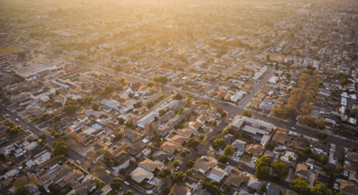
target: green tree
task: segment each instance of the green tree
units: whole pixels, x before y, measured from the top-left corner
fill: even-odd
[[[235,149],[234,148],[232,145],[227,145],[224,150],[224,154],[227,156],[231,156],[235,153]]]
[[[195,138],[190,138],[187,143],[187,146],[191,148],[196,149],[200,144],[200,140],[199,140]]]
[[[39,135],[39,137],[42,141],[43,142],[47,137],[48,136],[44,133],[43,133]]]
[[[96,102],[95,101],[92,105],[92,109],[96,111],[100,110],[99,109],[99,104]]]
[[[68,114],[73,114],[78,108],[77,104],[79,103],[75,101],[67,101],[64,109]]]
[[[86,96],[84,99],[84,103],[91,104],[93,100],[93,97],[89,96]]]
[[[64,155],[66,156],[68,152],[68,144],[67,146],[66,142],[62,141],[58,142],[54,142],[54,148],[52,152],[53,155],[55,156]]]
[[[163,115],[167,112],[163,109],[159,110],[160,115]]]
[[[252,114],[248,111],[244,111],[242,115],[248,117],[252,117]]]
[[[308,188],[308,181],[307,181],[301,177],[298,177],[298,178],[292,181],[289,185],[290,189],[291,189],[298,194],[304,195],[302,194],[308,194],[309,189]]]
[[[54,118],[55,122],[57,122],[61,120],[63,118],[59,115],[55,115]]]
[[[122,185],[122,179],[118,177],[115,178],[114,177],[110,183],[111,188],[114,190],[119,191]]]
[[[123,125],[125,122],[126,121],[122,118],[118,118],[118,121],[120,125]]]
[[[317,134],[316,132],[316,135],[318,138],[323,140],[327,138],[327,133],[322,132],[318,132]]]
[[[214,195],[218,195],[219,193],[219,188],[212,179],[211,181],[204,181],[202,185],[204,189],[206,189],[210,194]]]
[[[133,191],[129,190],[128,190],[122,195],[134,195]]]
[[[148,87],[150,88],[154,86],[154,83],[152,82],[147,82],[147,87]]]
[[[275,161],[272,164],[273,173],[277,175],[277,177],[281,178],[285,178],[288,174],[289,170],[288,171],[287,165],[279,160]]]
[[[165,178],[171,174],[171,169],[167,167],[165,168],[163,168],[160,172],[159,170],[158,176],[162,178]]]
[[[173,163],[172,163],[175,168],[179,167],[180,166],[180,162],[178,160],[174,160]]]
[[[183,180],[185,176],[185,174],[181,171],[177,171],[179,172],[175,172],[171,177],[173,183],[180,184]]]
[[[176,94],[173,98],[173,100],[182,100],[183,98],[184,97],[179,94]]]
[[[191,160],[189,160],[189,161],[184,164],[189,168],[187,169],[191,169],[194,165],[195,163]]]
[[[329,160],[329,157],[326,155],[324,155],[320,157],[320,162],[324,163],[322,164],[327,164]]]
[[[18,178],[13,182],[13,186],[17,189],[24,186],[28,183],[28,178],[27,180],[26,176],[22,176]]]
[[[115,142],[119,140],[123,137],[123,133],[121,132],[115,132],[115,135],[113,139],[113,142]]]
[[[42,121],[45,121],[49,119],[50,118],[50,114],[46,113],[44,114],[40,117],[41,122]]]
[[[218,161],[224,164],[226,164],[228,161],[228,159],[226,155],[221,155],[220,157],[219,155]]]
[[[24,186],[17,188],[15,192],[15,195],[30,195],[29,190]]]
[[[329,190],[325,184],[318,184],[314,185],[311,189],[310,187],[310,195],[333,195],[332,191],[330,189]]]
[[[255,174],[257,178],[263,180],[267,180],[269,175],[270,175],[270,167],[266,166],[259,166],[261,167],[256,167],[256,169]]]

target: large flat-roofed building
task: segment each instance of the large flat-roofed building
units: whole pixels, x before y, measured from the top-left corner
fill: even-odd
[[[262,129],[263,128],[266,130],[264,131],[269,131],[270,134],[272,130],[274,126],[274,125],[260,120],[254,119],[247,117],[243,116],[245,117],[240,118],[236,118],[232,124],[233,127],[235,127],[239,129],[244,125],[246,124],[250,124],[252,126],[257,127]]]
[[[56,70],[57,68],[57,66],[55,65],[51,65],[43,63],[32,63],[34,64],[26,65],[25,65],[15,70],[16,73],[24,78],[27,78],[32,75],[35,75],[43,71],[50,70]]]

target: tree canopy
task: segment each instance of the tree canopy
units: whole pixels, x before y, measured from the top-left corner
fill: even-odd
[[[308,181],[302,178],[303,177],[298,177],[298,178],[292,181],[289,185],[290,189],[291,189],[298,194],[307,194],[308,192]]]
[[[227,145],[224,150],[224,154],[227,156],[231,156],[235,153],[235,149],[234,148],[232,145]]]
[[[179,172],[175,172],[171,177],[171,178],[174,184],[175,183],[180,184],[183,180],[185,176],[185,174],[181,171],[177,171]]]
[[[122,185],[122,179],[118,177],[115,178],[114,177],[110,183],[111,188],[114,190],[119,191]]]
[[[68,146],[66,142],[62,141],[58,142],[54,142],[54,148],[52,152],[53,155],[55,156],[64,155],[66,156],[68,152]]]
[[[288,171],[287,165],[279,160],[275,161],[272,164],[273,173],[277,175],[277,177],[281,178],[285,178],[288,174],[289,170]]]

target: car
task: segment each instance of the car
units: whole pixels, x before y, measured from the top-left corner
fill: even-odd
[[[131,185],[126,181],[124,181],[124,184],[128,186]]]
[[[344,137],[340,138],[343,140],[346,140],[346,138]]]
[[[18,122],[19,122],[19,119],[18,118],[14,119]]]
[[[10,115],[8,114],[4,115],[7,117],[10,117]]]
[[[292,130],[295,130],[295,127],[291,127]]]
[[[227,162],[226,165],[229,165],[229,162]]]
[[[76,161],[77,164],[81,164],[81,161],[77,160]]]

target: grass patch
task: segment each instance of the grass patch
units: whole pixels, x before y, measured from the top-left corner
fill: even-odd
[[[15,47],[11,46],[7,46],[7,47],[0,48],[0,55],[2,55],[15,52],[19,51],[22,49]]]

